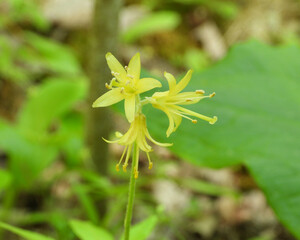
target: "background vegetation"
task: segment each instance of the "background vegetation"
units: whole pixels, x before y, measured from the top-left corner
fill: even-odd
[[[70,0],[1,0],[0,5],[0,199],[0,239],[73,240],[121,239],[129,175],[115,172],[114,166],[122,151],[118,146],[107,146],[100,138],[112,129],[128,129],[119,106],[108,112],[90,113],[91,105],[96,95],[100,96],[104,90],[104,83],[110,79],[104,56],[106,51],[111,51],[126,63],[137,52],[141,52],[143,72],[162,79],[161,73],[166,70],[180,76],[189,68],[195,69],[189,88],[218,93],[213,100],[200,102],[194,109],[204,114],[218,116],[218,122],[212,126],[200,121],[196,125],[184,120],[178,131],[167,140],[164,131],[168,123],[163,114],[148,108],[150,133],[159,141],[175,143],[169,150],[157,148],[152,155],[154,169],[150,171],[142,164],[137,189],[134,219],[133,239],[192,240],[283,240],[300,239],[300,77],[300,58],[299,35],[300,2],[296,0],[140,0],[114,1],[109,7],[106,1]],[[110,147],[110,154],[106,157],[106,147]]]

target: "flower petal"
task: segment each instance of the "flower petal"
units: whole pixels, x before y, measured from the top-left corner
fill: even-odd
[[[206,116],[190,110],[182,107],[180,106],[174,105],[174,109],[175,108],[185,114],[188,115],[196,117],[200,119],[202,119],[209,122],[211,124],[213,124],[217,121],[217,117],[215,115],[213,118],[209,117]]]
[[[169,86],[170,94],[176,93],[173,91],[175,91],[176,85],[176,81],[175,77],[171,74],[167,72],[164,72],[164,75],[168,82]]]
[[[108,52],[105,57],[106,57],[107,63],[111,71],[115,73],[114,77],[115,76],[119,81],[125,81],[127,75],[125,70],[118,60],[109,52]]]
[[[119,88],[115,88],[107,92],[101,96],[93,103],[92,107],[104,107],[109,106],[118,102],[124,99],[124,94],[122,94]]]
[[[162,86],[160,82],[158,80],[151,78],[142,78],[144,79],[140,79],[137,83],[137,92],[138,94],[141,93],[145,92],[157,87],[161,87]]]
[[[176,86],[176,93],[178,93],[184,89],[186,87],[190,80],[193,72],[192,70],[189,70],[187,73],[182,79]]]
[[[129,76],[133,76],[134,80],[137,81],[140,77],[141,64],[140,59],[140,54],[138,53],[134,55],[131,59],[129,63],[127,72]]]
[[[148,131],[148,130],[147,128],[145,134],[148,139],[155,144],[161,146],[166,147],[171,146],[174,144],[172,143],[162,143],[158,142],[152,138]]]
[[[180,125],[175,126],[174,120],[174,118],[172,118],[176,115],[175,114],[171,114],[168,108],[161,105],[154,104],[153,107],[154,107],[164,112],[167,116],[169,121],[169,125],[167,130],[166,133],[167,137],[169,137],[171,133],[175,131],[175,127],[177,127],[176,128]],[[176,119],[176,123],[177,123],[181,124],[180,123],[181,120]]]
[[[130,123],[133,122],[135,115],[135,95],[133,94],[125,98],[125,114],[127,119]]]

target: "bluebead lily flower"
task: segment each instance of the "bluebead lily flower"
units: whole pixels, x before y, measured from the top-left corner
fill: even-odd
[[[214,124],[217,120],[216,116],[212,118],[208,117],[185,108],[179,105],[187,105],[194,104],[205,98],[209,98],[214,97],[215,93],[210,94],[209,96],[205,96],[203,90],[197,90],[193,92],[181,92],[188,84],[191,78],[192,74],[192,70],[189,70],[182,80],[177,83],[175,78],[172,74],[165,72],[164,75],[168,82],[169,87],[168,91],[154,93],[152,97],[147,99],[154,107],[163,111],[167,116],[169,120],[169,126],[166,132],[168,138],[172,132],[176,131],[181,122],[183,117],[190,120],[194,123],[198,123],[196,119],[192,119],[191,117],[195,117],[207,121],[211,124]]]
[[[116,166],[117,171],[119,171],[119,167],[124,159],[123,169],[126,173],[126,170],[131,153],[133,149],[133,144],[136,143],[138,147],[138,151],[141,150],[145,152],[147,156],[149,163],[149,169],[151,169],[153,164],[150,158],[149,153],[153,150],[151,146],[147,143],[147,138],[153,143],[157,145],[167,147],[165,146],[170,146],[173,144],[166,143],[162,143],[158,142],[152,138],[148,131],[146,123],[146,117],[140,113],[136,115],[134,120],[131,124],[129,129],[123,136],[120,132],[116,132],[117,140],[112,141],[104,140],[109,143],[117,143],[121,145],[125,146],[123,153],[119,162]],[[134,166],[135,178],[139,177],[138,176],[138,161],[136,161],[136,165]]]
[[[133,56],[129,63],[128,67],[123,68],[123,67],[120,63],[111,53],[107,53],[106,56],[107,63],[112,73],[113,77],[110,83],[105,86],[110,90],[101,96],[93,103],[93,107],[104,107],[109,106],[124,100],[125,112],[126,117],[130,123],[133,121],[135,116],[136,102],[136,96],[141,93],[145,92],[157,87],[161,87],[161,83],[159,81],[152,78],[144,78],[140,79],[140,72],[141,68],[140,57],[139,53]]]

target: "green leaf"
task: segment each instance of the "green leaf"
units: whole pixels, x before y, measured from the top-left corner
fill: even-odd
[[[203,5],[209,9],[210,10],[216,13],[225,18],[232,19],[237,16],[239,10],[237,4],[233,2],[227,1],[213,0],[215,1],[207,0],[174,0],[177,2],[184,4],[198,4]]]
[[[151,234],[155,227],[158,222],[158,217],[156,216],[152,216],[148,218],[137,224],[136,224],[131,228],[130,233],[130,239],[133,240],[144,240],[148,238]],[[122,240],[124,239],[124,235],[122,238]]]
[[[172,30],[178,26],[180,22],[180,17],[177,13],[173,12],[164,11],[160,12],[157,12],[145,17],[131,26],[127,31],[123,33],[122,38],[124,42],[133,42],[143,36],[163,31],[167,31]]]
[[[54,239],[37,233],[30,231],[18,228],[7,224],[2,222],[0,222],[0,228],[2,228],[16,234],[17,235],[27,240],[54,240]]]
[[[64,79],[56,78],[49,79],[43,84],[34,90],[34,91],[27,101],[19,115],[19,124],[21,129],[26,131],[30,134],[38,134],[45,131],[54,120],[61,115],[67,111],[69,111],[71,107],[85,95],[86,90],[86,86],[85,82],[81,81],[69,81]]]
[[[30,32],[27,32],[24,36],[26,42],[35,49],[36,53],[38,57],[31,53],[26,50],[23,56],[32,60],[30,61],[38,61],[51,71],[63,74],[68,74],[77,75],[81,73],[81,68],[77,60],[71,51],[65,46],[59,43],[49,39]]]
[[[6,123],[4,121],[0,121],[0,146],[9,156],[9,162],[8,166],[13,176],[13,180],[15,185],[19,188],[30,188],[31,185],[36,178],[41,172],[46,167],[54,160],[57,154],[58,150],[49,144],[45,143],[45,144],[34,141],[28,139],[22,134],[17,130],[17,128]]]
[[[0,169],[0,193],[3,189],[4,190],[8,187],[11,182],[12,178],[11,174],[6,170],[2,169]]]
[[[72,229],[76,235],[78,237],[82,240],[112,240],[114,239],[112,235],[107,231],[103,229],[88,222],[77,220],[73,220],[69,222]]]
[[[171,149],[174,153],[198,166],[221,167],[244,163],[249,169],[254,178],[265,193],[270,204],[279,218],[292,233],[300,239],[300,149],[299,145],[300,127],[300,48],[291,46],[287,47],[272,47],[253,41],[235,46],[224,60],[206,71],[194,74],[187,90],[204,89],[207,93],[216,92],[216,97],[212,99],[206,99],[195,105],[192,109],[200,113],[210,116],[216,115],[219,119],[215,125],[211,125],[201,120],[195,125],[185,119],[177,131],[166,141],[175,143]],[[152,135],[161,141],[165,138],[165,130],[168,125],[167,118],[160,111],[152,111],[148,116],[148,124]]]

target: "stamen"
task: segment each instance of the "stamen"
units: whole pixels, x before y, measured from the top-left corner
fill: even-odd
[[[115,76],[115,72],[111,71],[111,73],[114,77]]]
[[[128,70],[128,66],[126,66],[124,67],[127,72]]]
[[[184,113],[207,121],[211,124],[213,124],[217,121],[217,117],[213,117],[213,118],[205,116],[205,115],[200,114],[196,112],[191,111],[191,110],[184,108],[180,106],[175,105],[174,108],[175,108],[179,111],[179,114],[176,110],[174,111],[173,112],[179,115],[181,115],[180,113]],[[186,118],[188,117],[184,115],[183,115],[182,116]]]
[[[119,166],[122,162],[127,149],[127,146],[125,146],[125,147],[122,154],[118,164],[116,166],[116,170],[119,171]]]
[[[198,121],[194,119],[193,121],[192,119],[192,123],[196,124],[197,122]]]
[[[132,79],[134,79],[134,76],[133,76],[129,74],[127,74],[128,77]]]
[[[123,93],[124,93],[124,87],[121,87],[121,88],[120,92]]]
[[[110,90],[111,88],[111,86],[109,84],[105,83],[105,87]]]
[[[116,164],[116,171],[119,172],[120,171],[119,166],[119,164]]]
[[[180,112],[175,110],[173,111],[172,112],[180,116],[189,120],[193,122],[194,120],[195,122],[195,120],[183,114],[183,112]]]
[[[184,101],[188,102],[191,102],[192,100],[193,99],[189,98]]]
[[[213,119],[209,121],[210,124],[214,124],[216,122],[218,118],[215,116],[212,118]]]
[[[210,98],[214,97],[216,94],[214,91],[213,93],[209,95]]]
[[[149,165],[148,169],[151,170],[153,166],[153,162],[151,160],[148,152],[146,152],[147,157],[148,159]]]
[[[123,171],[126,172],[127,172],[127,171],[126,167],[127,169],[128,164],[124,164],[123,167]]]
[[[135,154],[136,160],[134,168],[134,176],[136,180],[138,177],[139,172],[138,171],[139,157],[139,147],[136,147],[135,150],[136,150]]]
[[[135,168],[134,169],[134,178],[137,179],[139,174],[138,170]]]
[[[204,94],[206,92],[203,90],[196,90],[195,92],[198,94]]]
[[[123,165],[123,171],[126,172],[126,169],[128,165],[128,161],[131,154],[132,145],[129,145],[128,148],[126,157],[125,162]]]

